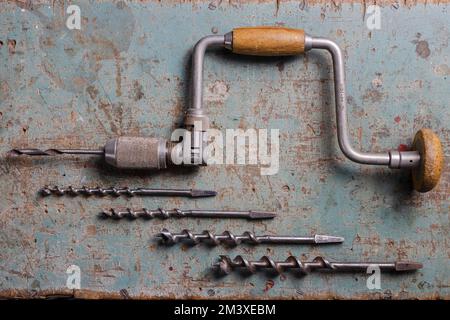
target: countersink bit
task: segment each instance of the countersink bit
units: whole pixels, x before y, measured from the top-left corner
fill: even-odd
[[[250,261],[239,255],[232,260],[229,256],[222,255],[217,263],[212,267],[224,275],[228,274],[235,269],[244,269],[252,274],[261,269],[267,269],[280,274],[284,271],[290,269],[298,271],[303,274],[307,274],[313,271],[346,272],[367,272],[369,267],[378,267],[380,271],[393,272],[397,272],[414,271],[422,268],[422,264],[414,262],[399,261],[395,262],[331,262],[322,257],[318,256],[310,262],[303,262],[294,256],[289,256],[284,262],[278,261],[274,261],[271,257],[264,256],[258,261]]]
[[[116,187],[104,188],[99,187],[93,188],[83,186],[80,188],[75,188],[71,186],[65,188],[57,186],[52,187],[50,186],[46,186],[39,190],[43,196],[56,195],[60,196],[65,195],[76,196],[80,195],[87,196],[95,195],[100,196],[112,195],[113,196],[120,196],[122,195],[131,197],[132,196],[174,196],[197,197],[205,197],[214,196],[218,193],[214,191],[206,190],[184,189],[167,189],[145,188],[131,188],[127,187],[117,188]]]
[[[160,218],[164,219],[174,217],[180,218],[183,217],[217,218],[235,218],[258,219],[269,219],[275,217],[275,212],[257,211],[240,211],[206,210],[184,210],[178,209],[166,210],[159,208],[154,210],[150,210],[145,208],[136,210],[129,208],[118,209],[112,208],[111,209],[103,210],[102,214],[107,217],[118,218],[118,219],[126,217],[131,218],[137,218],[141,217],[146,218]]]
[[[325,235],[316,235],[309,237],[287,236],[268,236],[270,235],[256,236],[254,233],[247,231],[240,235],[235,235],[229,231],[224,231],[221,235],[217,235],[207,230],[204,231],[200,234],[194,234],[190,231],[185,229],[181,233],[175,234],[171,233],[167,229],[163,229],[158,236],[164,244],[172,244],[183,241],[188,241],[194,244],[197,244],[201,242],[207,242],[214,245],[219,245],[220,243],[224,243],[236,246],[243,242],[256,245],[264,243],[279,244],[316,244],[339,243],[343,242],[345,238]]]

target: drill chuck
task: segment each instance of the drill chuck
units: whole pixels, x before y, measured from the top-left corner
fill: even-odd
[[[165,169],[167,166],[167,155],[168,153],[167,140],[159,138],[149,137],[120,137],[108,140],[104,148],[105,160],[107,163],[118,168],[137,169]]]

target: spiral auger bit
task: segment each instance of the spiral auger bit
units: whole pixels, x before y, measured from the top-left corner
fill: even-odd
[[[136,196],[175,196],[196,198],[199,197],[207,197],[216,196],[217,192],[210,190],[184,189],[170,189],[148,188],[113,187],[108,188],[96,187],[95,188],[83,186],[78,188],[70,186],[66,187],[52,186],[45,186],[39,190],[39,191],[42,196],[48,196],[52,195],[61,196],[67,195],[72,196],[105,196],[109,195],[114,197],[125,196],[131,197]]]
[[[256,236],[253,232],[247,231],[240,235],[236,235],[229,231],[225,231],[221,234],[217,235],[210,231],[206,230],[199,234],[194,234],[189,230],[185,229],[178,233],[172,233],[168,230],[164,228],[157,236],[163,244],[172,245],[181,242],[187,242],[192,245],[195,245],[204,242],[208,244],[216,246],[222,244],[232,246],[236,246],[242,243],[247,243],[252,245],[267,244],[325,244],[342,243],[345,238],[326,235],[316,235],[307,237],[295,236],[274,236],[266,235]]]
[[[214,47],[223,47],[236,54],[258,56],[291,56],[319,50],[328,52],[332,58],[334,82],[334,95],[336,114],[337,140],[342,153],[350,160],[360,164],[386,166],[392,169],[400,169],[411,170],[414,189],[420,192],[428,192],[437,185],[444,167],[444,153],[440,139],[431,129],[423,128],[418,131],[409,150],[392,149],[384,152],[367,152],[356,149],[352,142],[347,117],[347,102],[344,55],[338,44],[330,39],[310,36],[300,29],[264,26],[258,27],[235,28],[230,32],[223,35],[209,35],[199,40],[194,48],[192,56],[191,102],[185,113],[184,127],[189,133],[186,139],[190,144],[184,151],[174,147],[174,142],[158,137],[118,137],[108,140],[103,147],[96,149],[64,149],[54,148],[45,150],[28,148],[24,149],[15,148],[9,153],[13,155],[50,156],[66,154],[101,156],[109,164],[117,168],[140,169],[164,169],[171,165],[180,165],[172,159],[172,151],[188,152],[187,161],[182,161],[182,165],[205,165],[209,162],[204,158],[204,151],[207,147],[209,120],[203,104],[203,66],[207,49]]]
[[[251,210],[247,211],[219,210],[206,210],[202,209],[192,210],[184,210],[176,208],[175,209],[167,210],[162,208],[154,209],[150,209],[144,208],[140,209],[124,208],[112,208],[108,209],[104,209],[101,213],[103,217],[108,218],[120,219],[125,218],[133,219],[142,218],[148,219],[157,218],[163,219],[174,218],[187,218],[191,217],[202,218],[237,218],[254,220],[255,219],[271,219],[275,217],[277,213],[265,211],[255,211]]]
[[[251,261],[239,255],[232,259],[229,256],[221,255],[217,263],[213,264],[213,269],[222,275],[226,275],[237,269],[253,274],[258,271],[263,270],[269,271],[278,274],[288,270],[297,271],[301,274],[306,275],[313,271],[328,272],[339,272],[366,273],[369,268],[378,268],[382,272],[402,272],[415,271],[422,268],[422,264],[415,262],[400,261],[394,262],[332,262],[320,256],[315,258],[309,262],[303,262],[298,258],[294,256],[290,256],[284,261],[276,261],[267,256],[263,256],[257,261]]]

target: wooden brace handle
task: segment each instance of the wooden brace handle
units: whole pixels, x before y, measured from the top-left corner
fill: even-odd
[[[303,53],[305,48],[305,35],[304,30],[267,26],[262,26],[258,27],[245,27],[233,29],[232,36],[232,52],[240,54],[262,56],[280,56],[295,55]]]

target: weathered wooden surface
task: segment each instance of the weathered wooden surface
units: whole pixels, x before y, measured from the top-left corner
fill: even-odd
[[[37,146],[97,147],[110,138],[121,134],[167,136],[180,123],[186,103],[191,49],[198,39],[215,31],[221,34],[237,26],[271,24],[302,28],[311,34],[333,38],[345,49],[351,133],[356,144],[364,149],[383,150],[410,143],[415,131],[422,127],[430,127],[441,137],[447,158],[449,153],[449,3],[383,4],[381,30],[368,30],[363,19],[365,2],[341,3],[257,1],[246,4],[224,1],[183,3],[151,1],[127,2],[110,0],[96,3],[78,1],[83,18],[81,32],[65,28],[65,5],[55,1],[0,3],[0,175],[0,297],[70,295],[89,297],[304,298],[391,298],[450,298],[449,201],[450,180],[448,158],[440,185],[430,194],[413,193],[408,173],[354,164],[344,158],[336,144],[330,60],[326,53],[311,53],[307,57],[270,59],[237,57],[220,50],[207,55],[205,75],[205,100],[214,128],[280,128],[280,172],[272,176],[260,176],[258,168],[246,166],[209,166],[194,172],[173,171],[154,174],[112,171],[93,158],[9,159],[3,155],[12,147]],[[335,260],[415,260],[424,263],[424,269],[411,275],[382,275],[382,290],[369,290],[366,286],[367,275],[340,274],[314,274],[301,278],[288,274],[270,279],[265,275],[214,277],[209,268],[219,254],[241,254],[256,259],[265,254],[282,260],[292,253],[309,260],[320,254]],[[159,247],[152,237],[164,227],[176,232],[184,228],[200,230],[289,234],[329,233],[346,237],[346,242],[339,246],[244,246],[236,247]],[[98,219],[99,209],[110,206],[261,209],[279,211],[279,217],[269,222],[202,220],[111,221]],[[167,198],[40,198],[36,192],[43,184],[74,185],[192,187],[218,190],[217,198],[200,200]],[[66,269],[73,263],[81,268],[81,289],[74,292],[66,288]]]

